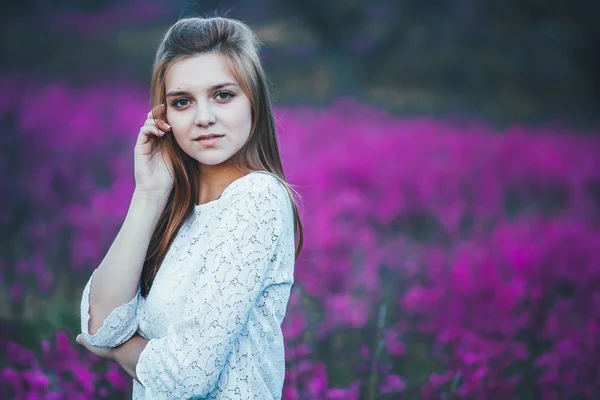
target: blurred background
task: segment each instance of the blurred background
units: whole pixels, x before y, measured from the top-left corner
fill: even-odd
[[[80,298],[85,283],[104,256],[123,221],[133,189],[132,146],[149,109],[149,82],[154,52],[163,34],[179,17],[217,15],[241,19],[253,28],[263,43],[261,56],[273,89],[281,153],[288,180],[302,195],[301,210],[305,231],[305,248],[296,265],[296,280],[283,328],[286,341],[286,399],[595,399],[600,389],[600,146],[598,106],[600,102],[600,2],[442,0],[432,4],[416,0],[298,0],[208,1],[24,0],[3,6],[1,20],[0,113],[3,128],[0,144],[0,399],[131,399],[131,379],[117,367],[79,349],[74,340],[79,331]]]

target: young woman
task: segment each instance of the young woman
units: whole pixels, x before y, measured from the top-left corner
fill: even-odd
[[[281,327],[293,281],[294,263],[302,248],[302,228],[292,189],[286,182],[279,155],[274,122],[265,76],[257,53],[258,41],[250,29],[240,21],[223,18],[187,18],[177,22],[168,31],[159,46],[154,65],[151,89],[153,108],[139,133],[134,153],[135,189],[123,226],[99,267],[93,272],[83,292],[81,307],[81,330],[76,342],[95,354],[120,364],[133,378],[133,399],[281,399],[284,376],[284,345]]]

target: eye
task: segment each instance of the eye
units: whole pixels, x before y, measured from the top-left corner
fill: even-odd
[[[184,98],[181,98],[176,100],[172,103],[173,107],[180,108],[178,107],[183,107],[188,104],[186,103],[182,104],[181,102],[188,102],[190,101]]]
[[[228,100],[236,95],[233,94],[233,93],[225,91],[221,91],[216,94],[216,98],[223,101]],[[226,97],[223,97],[224,96]]]

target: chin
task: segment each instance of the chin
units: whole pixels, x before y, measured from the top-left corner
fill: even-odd
[[[199,156],[194,157],[192,157],[200,163],[200,164],[209,166],[213,166],[222,164],[227,161],[233,156],[231,155],[219,155],[215,154],[214,156],[210,156],[208,157],[204,156],[198,157]]]

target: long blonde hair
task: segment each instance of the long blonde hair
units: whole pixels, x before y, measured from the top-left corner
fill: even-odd
[[[240,151],[233,156],[235,165],[244,172],[267,171],[276,176],[286,188],[292,202],[296,248],[295,256],[297,259],[303,247],[303,230],[295,197],[299,194],[286,180],[279,153],[275,124],[266,77],[258,55],[259,42],[257,37],[247,25],[237,20],[220,17],[210,18],[184,18],[175,23],[166,33],[159,45],[154,62],[151,85],[151,98],[153,107],[166,102],[165,76],[170,66],[183,57],[205,54],[217,54],[223,57],[251,104],[252,124],[249,138]],[[198,162],[186,154],[179,146],[172,135],[165,135],[159,142],[159,150],[165,152],[172,162],[174,178],[174,186],[166,206],[161,215],[151,238],[141,277],[141,292],[144,297],[148,295],[154,279],[175,236],[196,203],[199,193],[200,170]]]

